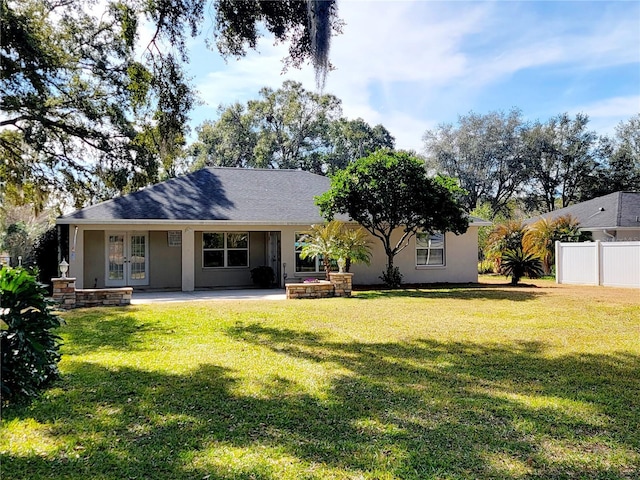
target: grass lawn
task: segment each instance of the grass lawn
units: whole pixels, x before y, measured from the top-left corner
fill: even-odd
[[[353,298],[324,300],[204,302],[83,310],[65,313],[62,378],[30,406],[12,406],[2,410],[1,477],[8,479],[361,479],[576,478],[593,479],[640,478],[640,297],[639,290],[562,286],[543,280],[512,289],[502,277],[473,287],[435,287],[423,290],[358,292]]]

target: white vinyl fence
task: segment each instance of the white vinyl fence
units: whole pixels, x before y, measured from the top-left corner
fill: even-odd
[[[556,282],[564,284],[581,284],[640,288],[640,242],[596,242],[568,243],[556,242]]]

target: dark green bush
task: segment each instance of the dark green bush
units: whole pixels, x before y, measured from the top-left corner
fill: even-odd
[[[36,280],[35,276],[23,268],[3,267],[0,271],[0,328],[1,376],[0,387],[2,403],[12,402],[33,397],[49,382],[58,376],[60,337],[54,333],[54,329],[60,326],[63,321],[53,311],[53,301],[47,298],[46,288]]]
[[[270,288],[275,281],[275,274],[273,269],[269,266],[260,266],[251,270],[251,278],[254,283],[262,288]]]
[[[383,272],[379,278],[383,281],[384,285],[389,288],[394,289],[400,288],[402,281],[403,276],[400,272],[399,267],[393,267],[391,268],[387,267],[387,270]]]
[[[59,276],[58,246],[59,245],[58,238],[57,227],[54,226],[43,233],[36,239],[33,248],[33,254],[35,263],[38,269],[38,277],[39,281],[46,285],[50,296],[52,293],[51,279]]]

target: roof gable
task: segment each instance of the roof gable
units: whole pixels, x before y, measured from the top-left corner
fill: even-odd
[[[299,170],[253,169],[209,167],[146,188],[142,190],[91,206],[60,217],[57,223],[88,222],[104,222],[126,220],[173,221],[226,221],[256,223],[296,223],[309,224],[323,221],[313,197],[328,191],[330,184],[329,178]]]

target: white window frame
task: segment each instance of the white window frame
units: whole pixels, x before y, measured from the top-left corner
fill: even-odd
[[[250,237],[249,232],[226,232],[206,231],[202,233],[202,269],[247,269],[250,265]],[[205,266],[205,251],[223,251],[223,266]],[[230,266],[228,258],[231,251],[246,251],[247,259],[247,265],[236,265]],[[217,234],[223,236],[223,248],[205,248],[205,234]],[[230,248],[228,245],[228,235],[246,235],[247,241],[247,246],[240,248]]]
[[[305,236],[305,232],[294,232],[294,255],[295,261],[294,270],[294,274],[300,276],[324,273],[324,269],[322,261],[320,256],[316,256],[313,260],[315,263],[315,271],[297,271],[298,263],[298,256],[301,252],[303,245],[298,249],[299,237]]]
[[[431,234],[427,232],[418,232],[415,239],[416,245],[416,252],[415,256],[417,268],[441,268],[446,267],[446,237],[445,233],[439,232],[435,232]],[[442,251],[442,263],[437,264],[419,263],[419,251],[426,250],[427,254],[426,258],[429,259],[431,251]],[[437,236],[441,237],[441,246],[432,246],[432,237]],[[427,235],[427,241],[422,240],[421,237]]]

